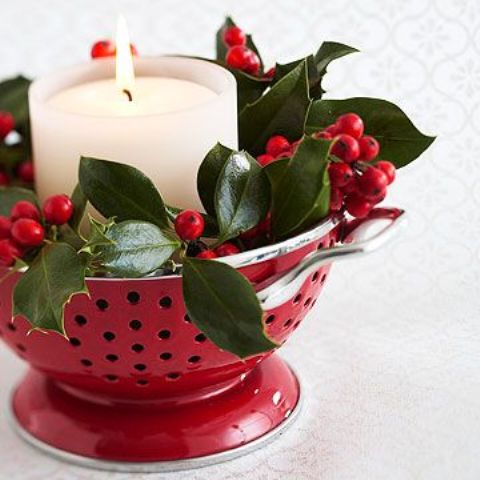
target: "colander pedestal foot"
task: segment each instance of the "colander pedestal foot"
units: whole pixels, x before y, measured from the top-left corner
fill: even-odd
[[[160,472],[202,467],[231,459],[257,449],[279,435],[298,415],[300,404],[300,385],[295,375],[282,359],[274,354],[262,362],[237,385],[215,397],[193,403],[155,407],[151,402],[147,405],[137,402],[114,402],[96,403],[74,396],[45,375],[34,370],[30,371],[15,391],[12,399],[11,422],[23,439],[49,454],[66,461],[92,468],[124,472]]]

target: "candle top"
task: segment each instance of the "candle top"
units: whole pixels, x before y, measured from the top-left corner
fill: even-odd
[[[106,79],[94,81],[74,86],[59,92],[49,99],[48,103],[53,107],[66,112],[97,116],[137,116],[170,113],[183,110],[197,106],[207,102],[217,96],[215,92],[204,86],[190,81],[173,78],[161,77],[149,77],[137,77],[132,92],[133,101],[129,101],[127,95],[121,93],[115,83],[115,79]]]

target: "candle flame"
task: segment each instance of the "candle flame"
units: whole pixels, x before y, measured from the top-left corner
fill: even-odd
[[[120,14],[117,21],[116,44],[116,81],[117,87],[131,99],[131,95],[135,84],[135,77],[133,60],[133,56],[131,51],[129,34],[126,19]]]

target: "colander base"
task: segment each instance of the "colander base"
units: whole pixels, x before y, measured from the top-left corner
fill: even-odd
[[[11,417],[14,428],[24,440],[48,454],[65,461],[88,467],[111,471],[140,473],[174,471],[206,466],[229,460],[256,450],[282,433],[296,418],[300,409],[300,385],[294,373],[277,355],[272,355],[257,366],[239,385],[212,399],[175,407],[153,409],[135,405],[97,404],[73,397],[43,374],[31,369],[12,396]]]

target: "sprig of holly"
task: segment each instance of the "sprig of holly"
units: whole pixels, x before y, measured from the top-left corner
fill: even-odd
[[[430,145],[434,138],[423,135],[397,106],[383,100],[368,98],[323,100],[322,80],[331,61],[358,50],[335,42],[324,42],[315,54],[285,65],[278,64],[266,72],[259,52],[252,40],[229,17],[217,34],[217,62],[232,70],[238,82],[240,151],[234,151],[220,144],[213,146],[200,166],[197,179],[198,192],[205,212],[183,211],[165,203],[150,179],[133,167],[101,159],[81,158],[79,169],[79,184],[70,197],[56,195],[41,206],[32,191],[17,187],[0,187],[0,262],[14,270],[26,267],[15,287],[13,314],[25,317],[34,328],[57,331],[65,336],[64,308],[74,295],[88,294],[88,276],[139,277],[177,272],[182,274],[185,305],[192,322],[221,348],[243,357],[275,348],[275,344],[265,333],[262,310],[253,288],[241,273],[216,258],[290,237],[313,226],[331,213],[346,209],[357,217],[365,216],[386,192],[386,185],[393,180],[394,170],[410,163]],[[25,81],[0,84],[0,107],[17,112],[15,120],[23,142],[29,147],[28,116],[25,112],[26,98]],[[92,50],[96,56],[115,52],[114,46],[103,43]],[[93,205],[107,221],[85,216],[87,203]],[[8,159],[0,148],[0,164],[10,165]],[[388,162],[378,160],[379,152]]]

